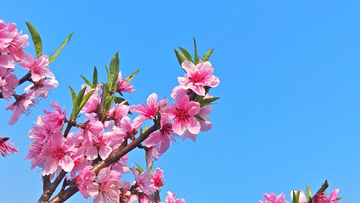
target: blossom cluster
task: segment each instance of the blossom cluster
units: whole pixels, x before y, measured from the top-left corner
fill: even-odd
[[[210,103],[201,103],[208,98],[212,98],[208,92],[211,87],[216,87],[219,83],[219,79],[212,74],[214,69],[209,62],[201,62],[196,65],[185,60],[181,65],[187,72],[184,77],[178,77],[179,85],[173,89],[172,96],[175,104],[168,104],[169,98],[159,99],[155,92],[148,96],[146,103],[135,105],[129,105],[127,101],[114,95],[118,92],[122,97],[124,92],[133,93],[135,92],[129,78],[123,78],[120,70],[113,90],[109,84],[103,83],[91,84],[87,82],[81,86],[83,93],[87,99],[79,111],[85,115],[83,124],[76,120],[78,116],[72,112],[69,119],[65,118],[67,114],[65,107],[61,108],[57,102],[51,102],[50,106],[54,109],[50,111],[44,110],[45,115],[39,115],[35,124],[28,134],[32,141],[29,147],[29,152],[25,159],[31,159],[31,169],[38,167],[42,168],[42,176],[58,177],[61,172],[70,172],[71,179],[85,198],[94,197],[93,202],[153,202],[154,195],[165,184],[163,178],[163,172],[159,167],[152,171],[152,167],[157,159],[169,149],[170,142],[174,143],[181,135],[183,140],[190,137],[194,142],[199,131],[207,131],[212,128],[212,124],[208,117],[212,110]],[[127,155],[123,156],[117,161],[95,173],[93,165],[107,159],[120,148],[129,144],[144,134],[148,133],[146,139],[138,147],[145,150],[147,166],[145,170],[132,164],[131,171],[127,164]],[[167,203],[185,203],[184,199],[175,199],[175,194],[169,192],[166,198]],[[122,174],[132,171],[135,181],[131,183],[121,179]],[[146,127],[142,128],[143,123],[148,120],[154,122],[156,128],[151,131]],[[106,109],[105,103],[111,103],[116,99],[120,99]],[[70,132],[70,127],[76,127],[75,131]],[[137,113],[136,117],[128,114]],[[51,77],[49,74],[44,77]],[[107,87],[110,91],[106,91]]]
[[[334,189],[329,196],[328,198],[325,193],[315,194],[312,198],[312,202],[315,203],[337,203],[341,197],[337,197],[337,195],[339,191],[339,189]],[[264,197],[265,203],[288,203],[285,199],[285,194],[283,193],[277,196],[275,193],[270,192],[270,194],[264,194]],[[302,190],[298,190],[298,191],[291,191],[291,198],[293,201],[291,202],[294,202],[294,198],[293,194],[298,195],[297,203],[307,203],[306,197],[303,191]],[[260,199],[259,202],[259,203],[263,203]]]
[[[38,97],[45,98],[49,95],[49,89],[52,89],[58,86],[58,82],[48,68],[49,66],[49,61],[48,56],[43,55],[36,59],[36,58],[24,50],[29,44],[28,40],[29,36],[20,32],[16,28],[16,24],[12,23],[6,23],[0,18],[0,87],[1,93],[0,97],[10,102],[13,95],[15,102],[9,104],[6,108],[6,110],[10,110],[14,112],[10,119],[9,124],[12,125],[16,123],[22,114],[28,114],[31,108],[40,103],[39,102]],[[14,73],[15,65],[15,61],[23,68],[30,71],[20,81]],[[25,81],[29,81],[32,83],[24,89],[24,93],[16,94],[15,88]],[[45,80],[46,78],[50,78],[50,80]]]

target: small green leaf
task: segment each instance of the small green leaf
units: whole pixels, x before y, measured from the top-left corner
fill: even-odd
[[[144,172],[144,171],[136,162],[136,164],[138,168],[136,170],[140,173]]]
[[[92,85],[84,76],[80,75],[82,77],[86,84],[92,88],[94,88]]]
[[[125,81],[129,83],[137,74],[139,71],[139,69],[137,70],[129,76],[129,78]]]
[[[56,59],[61,52],[62,50],[70,40],[73,33],[73,31],[65,40],[58,49],[55,53],[54,55],[49,58],[49,63],[50,63]]]
[[[307,203],[309,201],[312,196],[312,194],[309,187],[306,185],[306,189]]]
[[[204,96],[198,96],[200,95],[196,96],[197,97],[193,100],[197,102],[198,102],[202,101]]]
[[[204,121],[206,120],[201,117],[202,116],[196,115],[194,115],[194,117],[200,120]]]
[[[147,124],[143,131],[145,133],[149,128],[149,126]]]
[[[32,40],[34,44],[35,49],[37,58],[40,58],[38,57],[42,56],[42,42],[39,34],[35,28],[32,24],[26,21],[25,21],[26,23],[32,38]]]
[[[116,104],[118,104],[124,101],[125,101],[125,99],[120,97],[115,97],[115,100],[114,100]],[[126,105],[130,106],[130,105],[127,101],[123,104]]]
[[[108,78],[109,76],[109,71],[106,64],[105,65],[106,71],[107,73]]]
[[[76,110],[73,116],[74,116],[75,119],[78,113],[81,109],[79,108],[81,103],[82,103],[83,98],[86,88],[85,86],[78,94],[76,98],[76,100],[75,104],[74,109],[76,109]]]
[[[96,67],[94,65],[93,79],[93,88],[96,88],[98,81],[98,75]]]
[[[199,62],[199,58],[197,53],[197,49],[196,42],[195,38],[193,36],[194,44],[194,65],[197,65]]]
[[[76,94],[72,88],[68,85],[68,86],[70,90],[72,95],[73,107],[74,108],[75,108],[76,96]]]
[[[105,105],[104,112],[104,114],[107,114],[111,106],[114,101],[115,97],[110,97],[112,98],[108,101],[107,102]]]
[[[211,49],[207,52],[205,54],[202,59],[203,62],[208,61],[214,49],[213,47],[212,49]]]
[[[202,100],[199,102],[201,107],[208,105],[209,105],[213,104],[211,103],[219,99],[221,97],[212,97],[214,98],[209,98]]]
[[[191,56],[187,50],[179,46],[179,48],[182,52],[188,61],[194,62],[193,61],[193,60]]]
[[[93,91],[88,92],[83,98],[78,109],[78,112],[77,113],[81,112],[80,111],[84,106],[91,96],[95,90],[91,90]]]
[[[116,52],[112,59],[110,63],[110,74],[108,78],[109,88],[109,89],[113,89],[116,84],[118,76],[119,70],[119,61],[118,52]]]
[[[175,49],[174,48],[176,56],[180,65],[181,66],[184,61],[187,61],[186,57],[181,53],[177,50]]]
[[[299,199],[300,191],[298,191],[295,195],[295,191],[293,189],[292,192],[293,199],[292,203],[299,203]]]

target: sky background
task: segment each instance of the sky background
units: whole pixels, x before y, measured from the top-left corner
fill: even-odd
[[[163,168],[166,185],[162,188],[161,197],[163,202],[167,191],[174,192],[188,203],[203,202],[256,202],[263,199],[263,194],[271,191],[277,194],[285,192],[286,200],[290,202],[290,190],[305,189],[306,183],[315,194],[326,178],[329,183],[328,195],[333,189],[339,188],[343,203],[358,202],[360,189],[360,59],[360,3],[356,1],[189,1],[127,1],[0,1],[0,19],[17,24],[18,29],[29,35],[25,22],[28,21],[34,25],[42,37],[44,54],[49,54],[58,47],[70,33],[74,32],[72,39],[59,56],[50,66],[60,85],[27,116],[23,115],[14,126],[6,125],[12,113],[4,110],[9,101],[0,101],[2,110],[0,136],[9,136],[19,149],[19,154],[0,159],[1,185],[1,202],[36,202],[42,193],[41,168],[30,169],[30,161],[24,160],[31,140],[26,135],[43,108],[50,110],[49,102],[56,101],[70,112],[72,107],[69,85],[78,93],[83,82],[79,74],[91,79],[94,65],[99,69],[99,81],[106,81],[105,64],[109,64],[115,52],[119,51],[120,69],[126,77],[136,70],[141,70],[132,82],[136,90],[134,94],[124,94],[131,104],[139,104],[155,91],[160,97],[170,98],[171,89],[178,85],[177,78],[184,74],[175,57],[174,48],[181,46],[193,54],[193,36],[197,41],[199,55],[203,56],[205,52],[214,47],[210,61],[215,69],[214,73],[220,80],[220,85],[209,92],[214,96],[220,97],[209,118],[214,125],[211,131],[198,134],[196,142],[178,140],[153,166]],[[143,151],[136,150],[129,153],[129,163],[145,164]],[[91,202],[78,193],[66,202]],[[27,72],[17,65],[15,71],[19,78]],[[26,51],[35,54],[32,41]],[[21,92],[29,83],[18,88]]]

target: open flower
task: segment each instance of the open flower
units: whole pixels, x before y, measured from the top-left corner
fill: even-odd
[[[168,105],[164,107],[161,111],[162,114],[168,114],[170,119],[174,120],[172,128],[175,133],[179,135],[182,135],[185,131],[187,129],[193,134],[198,134],[200,130],[201,127],[199,122],[194,116],[199,113],[200,108],[200,104],[198,102],[190,101],[189,102],[189,98],[183,91],[176,96],[175,101],[175,106],[171,105]]]
[[[163,106],[168,102],[168,99],[165,98],[165,99],[158,101],[157,102],[158,97],[156,93],[152,93],[147,99],[147,104],[137,105],[135,106],[134,104],[130,109],[131,111],[139,113],[142,120],[151,119],[155,119],[155,117],[157,114],[159,110],[159,106],[160,108]]]
[[[219,83],[220,82],[218,78],[213,75],[212,74],[214,70],[214,69],[211,65],[211,63],[207,61],[205,62],[200,61],[200,63],[195,66],[192,62],[188,61],[184,61],[181,65],[182,67],[186,72],[185,77],[178,77],[178,82],[179,80],[180,85],[186,89],[190,89],[194,91],[197,95],[205,96],[206,91],[205,90],[205,86],[214,87],[216,87]]]
[[[36,82],[43,78],[47,77],[50,78],[55,78],[54,74],[50,72],[51,71],[47,68],[49,65],[49,63],[48,56],[44,55],[40,56],[36,61],[35,59],[32,55],[26,52],[25,53],[25,57],[26,61],[22,61],[18,64],[22,67],[31,71],[31,77],[34,82]]]
[[[271,194],[264,194],[264,197],[265,203],[288,203],[285,199],[285,195],[286,194],[282,193],[281,194],[277,196],[277,195],[271,192],[269,193]],[[263,202],[259,200],[259,203],[263,203]]]

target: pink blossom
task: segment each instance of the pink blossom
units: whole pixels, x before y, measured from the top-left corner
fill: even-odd
[[[107,115],[110,120],[114,120],[115,121],[115,125],[119,125],[122,118],[127,115],[130,109],[131,108],[127,105],[125,105],[126,100],[118,104],[115,104],[115,106],[111,108],[110,109]]]
[[[156,148],[152,146],[148,146],[147,145],[148,149],[146,149],[146,154],[147,164],[147,168],[151,168],[150,167],[153,163],[152,159],[157,160],[158,160],[159,156],[157,148]]]
[[[168,101],[169,100],[165,98],[165,99],[158,101],[157,102],[158,97],[156,93],[152,93],[147,99],[147,104],[137,105],[135,106],[134,104],[130,109],[131,111],[139,113],[142,120],[151,119],[151,120],[155,119],[156,116],[159,110],[159,108],[163,107]]]
[[[4,68],[13,69],[15,68],[15,64],[13,60],[10,55],[9,55],[3,54],[5,55],[0,55],[0,68]]]
[[[84,197],[84,198],[93,197],[99,194],[99,185],[96,183],[94,181],[96,177],[96,174],[93,172],[89,170],[92,169],[92,166],[86,166],[79,174],[77,180],[76,178],[76,183],[79,189],[79,190]]]
[[[160,154],[162,154],[166,152],[170,145],[170,141],[175,142],[175,137],[179,136],[175,134],[172,129],[172,125],[169,121],[169,115],[165,114],[161,114],[161,127],[159,131],[154,132],[150,134],[149,139],[145,140],[145,144],[147,147],[156,146],[158,147],[156,147]]]
[[[83,87],[82,88],[86,87],[85,94],[83,95],[85,95],[93,90],[95,90],[92,94],[89,99],[86,103],[81,111],[81,113],[89,113],[96,112],[98,109],[99,104],[100,100],[100,97],[98,93],[100,91],[101,85],[102,84],[98,84],[95,89],[93,89],[89,86],[85,84],[81,86]]]
[[[23,59],[24,58],[24,54],[23,50],[29,43],[27,42],[28,38],[28,35],[22,35],[22,31],[18,32],[16,28],[16,24],[12,23],[7,24],[2,20],[0,18],[0,53],[3,52],[7,54],[10,54],[14,61],[19,61]]]
[[[93,160],[97,158],[98,156],[99,155],[102,160],[106,159],[111,153],[114,150],[110,147],[111,141],[111,140],[108,135],[103,133],[103,131],[99,132],[101,133],[95,134],[92,138],[92,144],[85,144],[83,145],[87,146],[88,150],[85,154],[87,156],[88,160]]]
[[[264,197],[265,203],[288,203],[285,199],[285,194],[283,193],[278,196],[275,194],[271,192],[269,193],[271,194],[264,194]],[[263,202],[259,200],[259,203],[263,203]]]
[[[168,191],[168,194],[165,199],[166,203],[185,203],[185,200],[181,198],[180,198],[176,200],[175,199],[176,194],[174,193],[170,193],[172,192]]]
[[[211,65],[211,63],[207,61],[203,63],[201,60],[200,63],[195,66],[192,62],[188,61],[184,61],[182,64],[182,68],[186,71],[185,77],[177,77],[181,87],[182,86],[191,89],[197,94],[203,96],[205,96],[205,86],[214,87],[216,87],[219,83],[220,82],[218,78],[213,75],[212,74],[214,70],[214,69]]]
[[[9,121],[8,124],[11,125],[15,124],[23,113],[28,114],[29,112],[29,107],[33,107],[36,103],[35,96],[33,92],[29,92],[31,93],[25,94],[25,93],[21,95],[16,95],[14,96],[16,100],[16,101],[10,104],[6,107],[6,110],[9,110],[14,111],[14,112]]]
[[[113,165],[111,169],[114,170],[115,170],[121,173],[122,174],[126,173],[130,173],[130,169],[127,167],[127,163],[128,155],[124,155],[118,162],[117,161],[115,165]]]
[[[158,189],[157,190],[164,185],[163,176],[163,172],[160,168],[156,168],[154,172],[151,175],[151,177],[153,184],[154,189]]]
[[[10,154],[17,154],[18,150],[18,149],[14,147],[14,143],[8,142],[6,141],[9,140],[9,137],[0,137],[0,154],[4,157],[6,156],[10,156]]]
[[[30,70],[31,72],[31,79],[35,82],[36,82],[45,77],[51,78],[55,78],[55,76],[50,71],[47,67],[49,66],[49,63],[48,56],[44,55],[40,56],[36,61],[35,59],[32,55],[26,52],[25,53],[25,57],[26,61],[19,62],[19,65],[26,69]]]
[[[46,111],[44,108],[44,113],[46,114],[43,118],[44,122],[50,123],[51,125],[52,130],[59,130],[63,125],[65,121],[66,117],[66,111],[64,106],[63,109],[63,113],[61,108],[59,105],[56,101],[52,101],[49,106],[55,109],[55,111]]]
[[[24,89],[24,92],[28,93],[29,92],[32,90],[34,90],[35,94],[36,97],[47,98],[50,93],[49,94],[49,90],[55,88],[56,86],[57,88],[59,84],[57,80],[56,79],[46,80],[44,79],[46,78],[43,78],[38,81],[31,84]]]
[[[109,131],[109,136],[113,141],[121,144],[121,143],[124,138],[128,138],[133,139],[138,132],[138,128],[141,126],[142,122],[138,117],[134,119],[133,123],[131,123],[131,119],[127,116],[124,116],[121,120],[119,126],[113,126],[110,132]]]
[[[98,194],[93,201],[93,203],[106,203],[104,202],[118,203],[120,198],[120,190],[119,190],[123,185],[121,181],[120,180],[121,174],[118,172],[114,170],[110,170],[109,167],[108,167],[101,169],[98,174],[99,184],[100,184],[99,188],[99,192]]]
[[[151,174],[147,172],[142,172],[140,175],[138,172],[135,168],[133,164],[132,165],[132,171],[137,183],[143,193],[144,192],[146,194],[151,194],[157,191],[156,190],[151,187],[152,182],[151,179]]]
[[[170,119],[174,120],[172,128],[175,133],[179,135],[182,135],[185,131],[187,129],[193,134],[198,134],[200,130],[201,127],[199,122],[194,116],[199,113],[200,105],[198,102],[190,101],[189,102],[189,98],[185,93],[181,92],[176,96],[175,101],[175,106],[169,105],[165,106],[161,111],[162,114],[168,114]]]
[[[203,120],[196,118],[199,122],[201,127],[200,130],[200,131],[205,132],[211,129],[212,127],[212,122],[207,118],[210,114],[212,110],[212,106],[208,105],[207,106],[203,106],[200,110],[198,114],[200,117],[204,119],[205,120]],[[185,140],[186,138],[190,138],[191,140],[195,142],[197,134],[194,134],[192,133],[188,130],[186,130],[182,136],[182,140]]]
[[[336,189],[332,191],[328,199],[325,194],[326,193],[316,194],[314,195],[313,200],[314,203],[337,203],[340,198],[335,196],[338,194],[339,190],[340,189]]]
[[[69,172],[73,169],[74,165],[74,162],[70,155],[73,151],[74,147],[74,143],[72,142],[67,142],[67,139],[63,137],[63,134],[59,131],[54,131],[50,139],[44,146],[43,150],[40,154],[41,158],[45,160],[44,166],[42,174],[44,175],[48,175],[53,173],[59,168],[57,167],[61,167],[64,171]]]
[[[116,85],[116,92],[118,92],[122,97],[122,92],[127,92],[132,93],[136,91],[134,90],[133,89],[133,85],[132,85],[126,81],[129,79],[127,78],[122,79],[122,75],[121,70],[118,75],[118,77]]]
[[[16,75],[10,73],[13,72],[14,72],[14,70],[6,68],[1,68],[0,66],[0,88],[4,99],[5,99],[9,101],[11,100],[11,96],[14,94],[15,94],[14,88],[15,88],[19,85],[19,81]],[[1,54],[0,56],[1,58]]]

